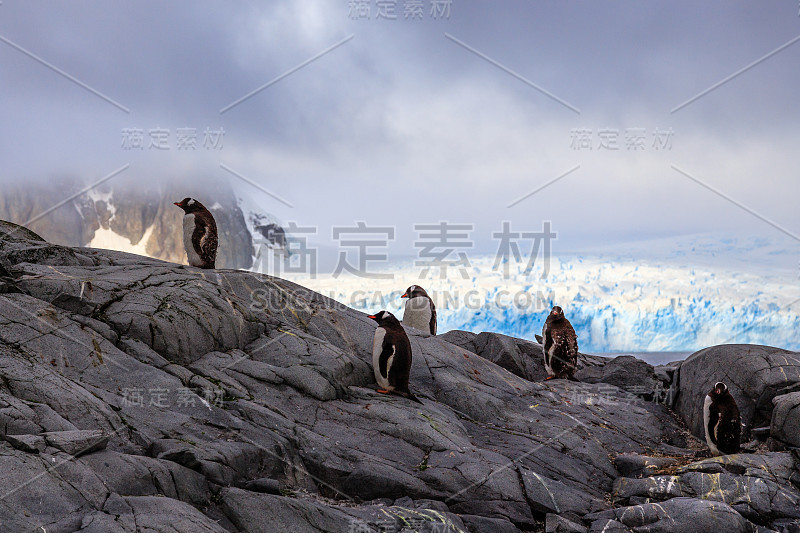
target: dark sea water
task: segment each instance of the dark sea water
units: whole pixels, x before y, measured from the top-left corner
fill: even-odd
[[[598,353],[593,355],[612,358],[622,355],[631,355],[648,363],[654,366],[663,365],[675,361],[680,361],[685,359],[695,352],[620,352],[618,353]]]

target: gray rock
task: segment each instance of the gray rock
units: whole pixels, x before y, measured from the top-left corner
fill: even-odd
[[[615,520],[607,519],[600,519],[592,522],[588,533],[632,533],[632,531],[622,523]]]
[[[800,392],[794,392],[792,393],[778,396],[772,399],[774,406],[770,428],[770,436],[781,441],[789,446],[796,447],[800,447]]]
[[[583,514],[596,511],[607,507],[606,503],[583,492],[574,489],[557,480],[550,479],[535,472],[525,469],[521,469],[526,495],[533,509],[538,512],[555,514],[570,513],[578,513]]]
[[[751,428],[769,425],[772,415],[772,399],[786,388],[800,383],[800,354],[773,347],[748,345],[724,345],[704,349],[692,355],[681,364],[673,384],[675,401],[674,409],[686,422],[690,430],[695,436],[704,439],[702,407],[705,395],[710,391],[715,382],[722,381],[727,384],[739,408],[747,440],[747,434]]]
[[[70,455],[75,457],[93,452],[99,450],[105,449],[110,438],[108,433],[102,430],[75,430],[71,431],[50,432],[42,434],[47,444]]]
[[[553,514],[547,514],[545,522],[545,533],[587,533],[587,528],[582,525],[569,520],[560,516]]]
[[[226,533],[225,529],[214,520],[204,515],[200,511],[185,503],[169,498],[150,496],[119,496],[115,495],[107,500],[102,510],[105,516],[112,515],[123,531],[165,533],[171,533],[181,531],[190,531],[194,533]],[[108,520],[100,520],[98,524],[93,523],[96,514],[89,518],[89,522],[81,529],[99,533],[106,530],[100,528],[109,526]]]
[[[377,393],[370,361],[375,324],[362,314],[288,281],[237,271],[204,271],[116,252],[60,247],[19,232],[0,240],[0,262],[22,292],[0,294],[0,464],[7,490],[0,506],[0,522],[8,531],[32,531],[44,524],[48,531],[275,531],[279,523],[293,531],[347,531],[361,526],[373,529],[411,523],[416,531],[542,531],[550,514],[551,527],[582,523],[637,530],[614,512],[587,520],[587,513],[611,511],[609,497],[621,472],[650,474],[657,453],[687,460],[694,455],[681,424],[666,407],[645,401],[609,382],[583,383],[564,380],[535,381],[541,359],[538,344],[490,334],[429,336],[408,330],[414,354],[410,385],[423,404]],[[764,458],[701,462],[675,473],[679,485],[711,500],[696,484],[719,479],[736,498],[682,505],[706,511],[730,501],[733,511],[763,525],[790,519],[797,476],[794,455],[787,453]],[[581,355],[579,368],[614,378],[648,369],[623,357],[617,361]],[[670,493],[630,485],[626,504],[669,497]],[[475,352],[491,353],[520,374],[514,374]],[[648,456],[623,468],[620,457]],[[105,446],[90,452],[95,434]],[[655,515],[653,524],[669,523]]]
[[[462,330],[451,330],[444,333],[439,334],[439,338],[473,353],[477,353],[477,349],[474,341],[478,334]]]
[[[690,498],[677,497],[658,504],[647,504],[615,509],[587,516],[586,518],[594,520],[590,531],[626,531],[615,524],[620,524],[635,533],[718,533],[723,531],[727,533],[751,533],[755,528],[729,505],[714,501]],[[597,529],[596,524],[608,527],[608,520],[617,528]]]
[[[249,533],[284,531],[311,533],[322,532],[399,531],[405,528],[423,533],[445,532],[449,533],[466,532],[465,524],[456,515],[435,511],[417,510],[398,506],[364,505],[357,507],[325,503],[308,498],[295,498],[247,492],[236,489],[223,489],[221,496],[225,513],[236,527]]]
[[[654,474],[659,470],[677,463],[677,459],[668,457],[653,457],[635,454],[620,454],[614,460],[615,466],[623,478],[639,478],[649,476]]]
[[[23,451],[33,453],[37,453],[45,451],[47,444],[44,437],[40,435],[6,435],[2,438],[16,448]]]
[[[613,494],[618,501],[625,501],[635,496],[651,498],[656,501],[663,501],[682,496],[718,501],[729,505],[745,517],[757,523],[768,524],[781,519],[800,519],[800,490],[791,483],[800,464],[791,453],[769,453],[761,455],[737,454],[705,460],[676,469],[676,475],[658,476],[642,479],[619,478],[615,483]]]
[[[800,521],[796,520],[784,519],[786,520],[776,520],[772,525],[773,530],[779,533],[800,533]],[[766,528],[758,529],[756,533],[771,533],[772,530],[766,530]]]
[[[469,533],[483,533],[487,532],[494,533],[518,533],[521,531],[507,520],[471,515],[459,515],[462,521]]]
[[[542,349],[540,344],[507,336],[497,333],[484,332],[477,335],[462,331],[452,331],[439,336],[443,339],[472,352],[520,377],[532,381],[541,381],[547,377],[543,362]]]
[[[260,478],[258,479],[252,480],[245,483],[243,488],[248,491],[269,494],[279,495],[281,492],[281,484],[276,480],[268,478]]]
[[[663,395],[666,391],[661,380],[658,379],[651,365],[630,355],[621,355],[605,362],[602,366],[590,366],[586,365],[576,373],[576,378],[583,382],[592,383],[604,383],[616,386],[630,393],[648,400],[661,400]]]
[[[667,387],[669,387],[673,381],[676,372],[682,363],[684,361],[680,360],[661,365],[658,365],[653,368],[656,376]]]

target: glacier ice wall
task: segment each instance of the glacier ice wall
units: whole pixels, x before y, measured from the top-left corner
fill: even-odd
[[[765,344],[800,351],[800,282],[789,271],[749,272],[713,266],[694,267],[657,260],[645,261],[622,258],[572,256],[551,259],[548,267],[540,263],[527,275],[520,264],[508,265],[508,276],[503,275],[503,265],[493,269],[494,256],[473,259],[466,278],[456,269],[450,268],[446,278],[440,278],[434,269],[425,279],[420,279],[420,270],[409,263],[400,263],[387,270],[393,276],[390,280],[345,276],[295,280],[344,304],[365,312],[387,309],[401,318],[404,302],[400,297],[407,286],[416,283],[425,287],[437,303],[440,333],[456,328],[475,332],[493,331],[528,339],[539,333],[552,304],[562,306],[578,334],[581,350],[587,352],[692,351],[721,343],[742,343]]]

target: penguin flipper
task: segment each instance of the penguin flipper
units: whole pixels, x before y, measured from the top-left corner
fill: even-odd
[[[393,345],[389,339],[385,337],[382,346],[382,351],[379,357],[379,369],[380,375],[387,379],[389,374],[388,363],[389,358],[394,355],[395,350]]]
[[[714,445],[717,445],[717,436],[714,428],[718,425],[720,414],[718,408],[713,401],[709,406],[709,414],[707,432],[708,437]]]

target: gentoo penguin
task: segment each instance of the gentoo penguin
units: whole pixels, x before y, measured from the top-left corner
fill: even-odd
[[[740,449],[740,435],[741,427],[739,410],[733,397],[724,382],[717,382],[712,390],[706,395],[703,410],[706,441],[713,456],[738,453]]]
[[[406,325],[436,336],[437,328],[437,318],[435,306],[432,300],[424,288],[416,285],[412,285],[407,289],[401,298],[408,298],[405,307],[403,318],[403,323]]]
[[[578,348],[577,337],[571,324],[565,317],[562,308],[558,306],[554,306],[547,318],[542,330],[544,363],[549,376],[545,379],[558,378],[574,379],[577,366]]]
[[[380,388],[377,392],[384,393],[394,393],[421,403],[423,403],[410,392],[408,386],[412,357],[411,344],[399,320],[391,313],[384,310],[368,317],[377,322],[378,326],[374,334],[373,347],[373,366],[375,378]]]
[[[188,261],[191,266],[207,269],[215,269],[215,261],[218,243],[218,237],[216,224],[212,215],[205,206],[195,199],[186,197],[180,202],[173,203],[185,212],[183,220],[183,240],[187,255]]]

